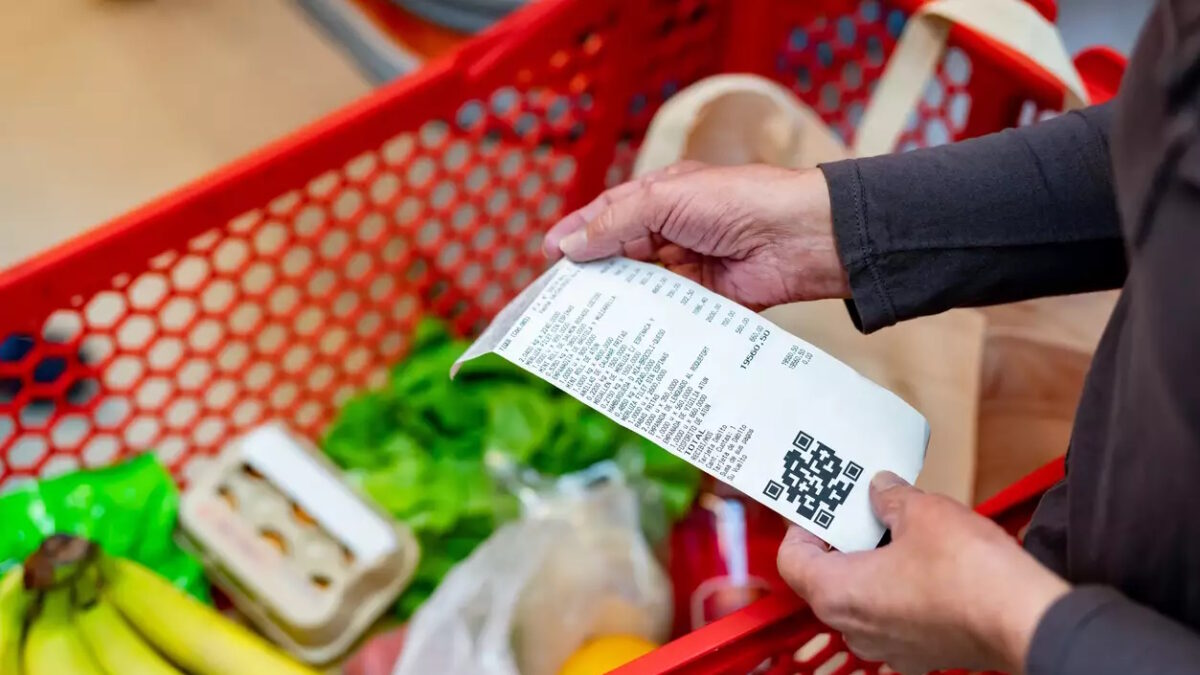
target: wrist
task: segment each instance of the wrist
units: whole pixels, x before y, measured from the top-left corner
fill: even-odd
[[[992,629],[989,642],[994,645],[1006,671],[1012,673],[1023,673],[1033,639],[1043,617],[1055,603],[1070,592],[1071,586],[1052,572],[1035,563],[1038,573],[1026,575],[1012,575],[1014,579],[1019,580],[1020,587],[1007,594],[1001,609],[993,614],[996,621]]]
[[[792,257],[797,276],[794,300],[808,300],[834,298],[849,298],[851,293],[848,273],[840,258],[835,234],[830,193],[824,173],[818,168],[795,171],[794,179],[795,185],[790,192],[796,199],[788,208],[787,218],[791,223],[795,250]]]

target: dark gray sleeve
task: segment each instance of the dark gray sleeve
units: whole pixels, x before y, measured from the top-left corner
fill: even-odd
[[[830,189],[838,250],[849,275],[852,290],[851,313],[860,329],[869,332],[912,317],[937,313],[955,307],[994,304],[1042,296],[1115,288],[1124,282],[1126,263],[1113,187],[1107,137],[1111,112],[1107,104],[1067,114],[1043,123],[936,148],[821,165]]]
[[[1095,586],[1080,586],[1053,604],[1037,627],[1026,662],[1026,675],[1095,675],[1109,673],[1124,675],[1194,675],[1200,671],[1200,637],[1182,626],[1126,598],[1110,588]]]

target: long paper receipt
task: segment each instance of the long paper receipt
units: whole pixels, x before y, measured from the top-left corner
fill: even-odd
[[[746,494],[843,551],[874,549],[885,531],[869,506],[868,483],[876,472],[889,469],[913,483],[923,464],[930,429],[924,417],[901,399],[840,362],[743,307],[663,268],[620,257],[586,264],[559,261],[508,305],[452,368],[455,374],[462,363],[491,351],[546,380],[611,418]]]

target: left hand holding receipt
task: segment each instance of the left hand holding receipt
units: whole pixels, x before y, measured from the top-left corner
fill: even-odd
[[[553,226],[544,240],[544,251],[552,261],[564,255],[579,263],[617,255],[657,263],[755,311],[788,302],[849,297],[849,280],[836,252],[829,194],[821,170],[798,171],[767,166],[713,167],[686,161],[609,190]]]
[[[924,673],[944,667],[1021,672],[1037,622],[1051,604],[1069,590],[1068,584],[1038,563],[998,526],[948,498],[926,494],[890,473],[881,473],[869,484],[873,509],[890,529],[893,542],[873,551],[847,554],[829,550],[823,542],[797,526],[790,529],[779,551],[778,566],[787,583],[808,601],[818,618],[843,634],[850,649],[863,659],[886,662],[901,673]]]

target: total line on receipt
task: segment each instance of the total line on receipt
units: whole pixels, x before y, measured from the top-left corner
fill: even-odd
[[[546,380],[600,412],[746,494],[844,552],[875,548],[885,529],[871,512],[866,484],[877,471],[890,470],[913,483],[922,467],[930,430],[924,417],[907,403],[835,359],[751,311],[661,267],[620,257],[591,263],[557,262],[505,307],[452,368],[451,377],[465,362],[491,351]]]

